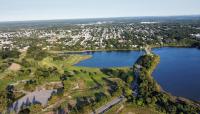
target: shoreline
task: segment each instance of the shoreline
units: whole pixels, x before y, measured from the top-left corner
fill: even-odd
[[[135,51],[144,50],[140,48],[134,48],[136,49],[132,48],[134,49],[105,49],[91,50],[85,50],[77,51],[75,50],[71,51],[65,50],[67,51],[63,50],[65,51],[49,51],[50,53],[59,54],[77,54],[91,52],[101,52],[106,51],[104,52],[115,51]],[[197,47],[185,46],[171,46],[165,45],[167,46],[154,46],[150,49],[163,48],[168,48],[166,47],[171,48],[195,48]]]
[[[156,82],[156,86],[159,88],[159,92],[166,94],[170,96],[170,100],[178,102],[185,102],[193,105],[199,107],[200,105],[200,101],[192,99],[182,96],[177,96],[172,94],[172,93],[165,90],[163,88],[155,79],[153,75],[154,70],[155,70],[160,62],[160,56],[158,56],[156,55],[153,61],[155,64],[152,65],[151,68],[147,70],[147,72],[150,77],[150,79],[155,81]],[[137,65],[137,61],[134,65],[134,68],[136,63]]]
[[[196,103],[200,105],[200,101],[192,99],[186,97],[173,95],[171,92],[167,91],[164,89],[163,88],[154,78],[153,74],[154,70],[158,67],[157,66],[159,63],[157,63],[155,67],[154,65],[153,69],[151,69],[150,75],[151,73],[151,78],[156,81],[157,85],[162,90],[159,90],[163,93],[167,94],[173,98],[179,99],[181,102],[181,100],[186,101],[191,101]],[[133,68],[130,66],[125,66],[123,67],[110,67],[106,69],[119,68]],[[176,47],[179,48],[195,48],[193,47]],[[100,69],[102,68],[96,67],[86,67],[89,68],[96,68]],[[153,49],[158,48],[160,48],[158,47],[154,47]],[[83,66],[75,66],[78,67],[85,67]],[[174,47],[171,47],[167,46],[167,47],[172,48]],[[166,48],[164,47],[160,47],[161,48]],[[121,50],[124,51],[128,51],[126,50]],[[80,63],[82,61],[81,59]],[[89,59],[91,58],[86,58]],[[120,51],[119,49],[118,51]],[[94,52],[93,50],[92,52]],[[98,52],[97,50],[96,52]]]

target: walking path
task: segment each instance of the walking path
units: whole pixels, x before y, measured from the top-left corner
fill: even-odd
[[[121,97],[118,97],[109,102],[105,105],[99,108],[90,114],[102,114],[106,111],[108,110],[113,106],[125,100],[124,96],[119,96]]]

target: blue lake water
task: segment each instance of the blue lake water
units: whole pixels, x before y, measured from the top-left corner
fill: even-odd
[[[181,96],[195,100],[200,101],[200,50],[199,50],[195,48],[158,48],[153,50],[153,52],[159,55],[161,59],[160,63],[157,67],[153,73],[154,79],[161,85],[164,90],[172,94],[177,96]],[[82,53],[88,55],[92,55],[92,58],[80,62],[80,63],[76,64],[76,66],[95,67],[101,68],[116,67],[132,66],[134,63],[143,52],[139,51],[111,51],[109,52],[104,51],[100,52],[92,52]]]
[[[92,52],[82,53],[88,55],[92,55],[92,58],[82,61],[75,65],[78,66],[95,67],[102,68],[115,67],[132,66],[133,66],[134,63],[139,57],[143,52],[137,51],[112,51],[106,52],[108,51],[101,51],[103,52],[99,51],[101,52]]]

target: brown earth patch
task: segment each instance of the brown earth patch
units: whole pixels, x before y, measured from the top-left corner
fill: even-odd
[[[21,69],[21,65],[20,65],[16,63],[12,63],[9,67],[8,70],[17,71]]]

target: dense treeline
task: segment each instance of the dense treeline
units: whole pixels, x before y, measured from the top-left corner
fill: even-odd
[[[136,104],[142,106],[147,105],[156,109],[162,112],[170,114],[198,114],[200,111],[200,107],[196,105],[191,100],[189,103],[185,101],[178,99],[179,98],[173,99],[173,97],[172,96],[160,90],[160,89],[156,82],[152,77],[151,74],[156,66],[159,62],[159,57],[155,55],[143,55],[145,56],[141,56],[136,63],[142,66],[139,72],[138,82],[139,86],[139,89],[138,94],[135,100],[134,101]],[[138,70],[136,67],[134,70]]]

